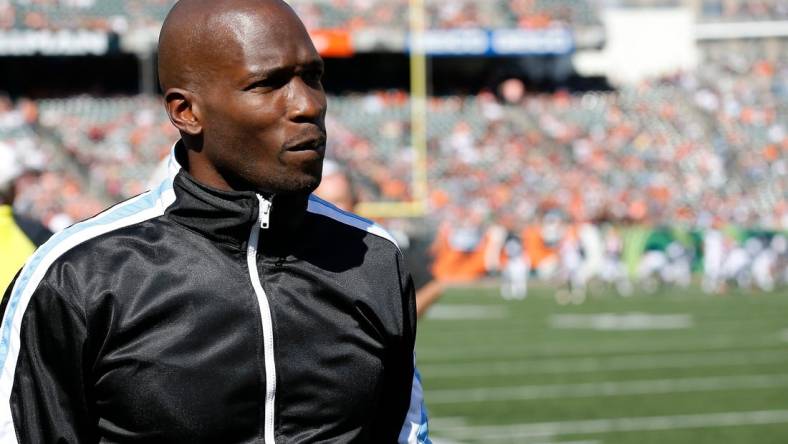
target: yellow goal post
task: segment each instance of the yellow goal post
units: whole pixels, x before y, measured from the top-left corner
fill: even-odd
[[[426,16],[424,0],[409,0],[410,56],[411,143],[414,154],[411,188],[413,200],[397,202],[362,202],[354,209],[363,216],[373,218],[414,217],[423,217],[427,211],[428,194],[427,179],[427,80],[426,57],[424,45],[424,34],[426,27]]]

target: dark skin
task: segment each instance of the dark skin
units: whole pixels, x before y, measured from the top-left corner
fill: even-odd
[[[325,127],[326,99],[321,82],[323,63],[302,23],[287,4],[279,0],[180,0],[165,21],[159,41],[159,76],[170,120],[179,130],[188,152],[188,171],[201,183],[225,191],[252,191],[268,196],[277,195],[279,200],[286,196],[305,197],[319,185],[325,148],[326,134]]]

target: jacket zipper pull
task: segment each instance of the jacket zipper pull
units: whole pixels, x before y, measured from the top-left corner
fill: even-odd
[[[259,203],[259,209],[258,222],[261,228],[265,229],[269,228],[270,218],[270,214],[272,203],[261,196],[257,195]]]

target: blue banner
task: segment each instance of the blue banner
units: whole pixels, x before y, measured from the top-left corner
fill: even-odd
[[[502,29],[490,30],[469,28],[463,29],[429,30],[425,31],[422,43],[423,49],[426,54],[436,56],[496,56],[519,55],[562,55],[571,53],[574,49],[574,42],[572,32],[567,28],[560,25],[542,29]],[[414,42],[411,35],[408,40],[408,50],[412,51]]]

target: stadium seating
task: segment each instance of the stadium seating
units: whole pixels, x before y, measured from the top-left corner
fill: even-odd
[[[85,96],[69,99],[41,100],[40,105],[42,125],[50,128],[65,150],[91,173],[89,184],[95,193],[115,199],[126,197],[144,191],[151,174],[151,167],[166,155],[178,133],[169,123],[159,100],[149,97],[140,97],[109,99],[96,99]]]
[[[522,102],[504,103],[488,92],[466,96],[433,97],[428,100],[428,148],[430,203],[437,220],[453,217],[459,207],[485,208],[485,221],[513,217],[520,225],[548,210],[560,210],[568,219],[586,220],[600,217],[658,225],[666,223],[692,225],[714,218],[745,226],[784,227],[788,166],[785,153],[788,148],[788,88],[785,57],[765,43],[737,43],[703,45],[704,61],[696,71],[610,92],[597,92],[575,95],[562,92],[527,96]],[[143,191],[156,163],[165,155],[178,134],[169,123],[158,98],[146,97],[99,98],[85,96],[38,101],[38,118],[13,125],[0,125],[0,142],[34,140],[61,171],[85,172],[84,195],[107,204]],[[329,97],[329,155],[348,165],[361,187],[361,199],[371,201],[411,200],[410,99],[404,91],[379,92]],[[20,121],[11,115],[20,111],[6,105],[0,121]],[[83,213],[71,208],[72,218],[86,217],[96,208],[91,202]]]
[[[723,1],[715,0],[702,0],[699,15],[700,21],[707,22],[711,22],[756,21],[785,20],[788,16],[788,6],[783,0],[759,0],[755,1],[749,0]]]
[[[146,27],[159,24],[174,2],[173,0],[10,0],[7,5],[0,4],[0,28],[31,29],[85,29],[111,31],[121,34],[139,27]],[[599,3],[591,0],[456,0],[425,0],[429,27],[435,29],[465,27],[501,28],[524,27],[542,27],[556,20],[577,27],[600,25]],[[291,4],[310,29],[329,28],[355,30],[366,28],[406,29],[408,25],[408,0],[290,0]],[[752,20],[785,20],[788,16],[788,8],[782,0],[736,1],[704,0],[697,4],[697,15],[700,21],[707,22]],[[678,1],[644,1],[633,4],[678,6],[685,3]]]
[[[161,22],[174,1],[170,0],[72,0],[68,1],[50,0],[35,0],[31,1],[11,0],[4,10],[7,20],[0,21],[0,28],[33,29],[84,29],[112,31],[122,34],[135,28]],[[429,28],[481,27],[492,28],[527,27],[539,27],[556,20],[580,26],[600,23],[595,9],[590,2],[582,0],[500,0],[496,1],[468,0],[453,1],[439,0],[426,0],[426,5]],[[330,28],[353,30],[364,28],[407,29],[409,0],[290,0],[292,4],[309,29]]]

